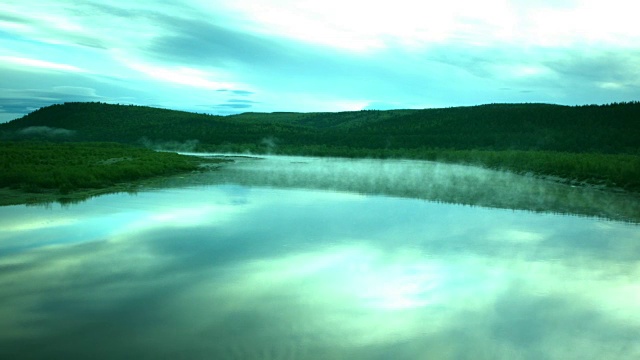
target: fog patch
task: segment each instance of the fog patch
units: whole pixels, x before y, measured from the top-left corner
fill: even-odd
[[[22,129],[17,132],[19,135],[28,136],[35,136],[55,138],[56,137],[69,137],[75,135],[76,131],[62,128],[56,128],[45,126],[30,126]]]
[[[187,140],[183,142],[175,141],[164,141],[150,140],[149,138],[143,137],[138,142],[147,148],[155,150],[167,151],[188,152],[192,152],[196,151],[200,140],[195,139]]]
[[[274,153],[278,143],[278,139],[273,137],[265,137],[267,138],[263,138],[260,142],[261,145],[266,148],[266,154],[270,154]]]
[[[345,159],[262,155],[263,161],[238,161],[213,177],[205,175],[201,178],[193,177],[189,181],[208,183],[213,182],[231,183],[252,186],[263,186],[281,188],[306,188],[419,199],[449,203],[481,206],[490,208],[517,209],[530,211],[591,216],[640,223],[640,203],[636,197],[627,194],[602,191],[595,188],[574,187],[534,177],[464,165],[444,164],[435,162],[411,160]],[[259,143],[270,152],[275,151],[279,140],[268,136]],[[545,241],[530,234],[521,233],[518,239],[523,242]]]

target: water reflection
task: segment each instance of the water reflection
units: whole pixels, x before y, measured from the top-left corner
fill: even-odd
[[[640,197],[636,194],[618,193],[586,187],[576,187],[527,176],[469,166],[422,161],[404,160],[350,159],[268,156],[260,158],[235,158],[236,163],[225,167],[220,171],[182,179],[173,179],[179,184],[199,183],[210,184],[230,183],[251,186],[270,186],[280,188],[296,188],[325,189],[366,194],[413,198],[450,203],[489,207],[601,217],[616,220],[640,223]]]
[[[370,359],[494,359],[639,358],[637,335],[640,331],[640,226],[600,219],[456,205],[404,198],[304,189],[286,189],[210,184],[206,185],[99,197],[74,206],[41,208],[14,206],[0,209],[0,358],[105,358]]]

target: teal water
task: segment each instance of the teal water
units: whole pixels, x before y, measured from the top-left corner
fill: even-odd
[[[258,359],[640,359],[640,225],[587,214],[597,207],[598,194],[522,177],[439,165],[437,179],[434,164],[391,162],[272,158],[243,161],[216,172],[177,181],[179,186],[98,197],[79,204],[38,207],[16,206],[0,207],[0,358],[117,359],[121,358]],[[611,213],[635,206],[626,203],[616,208],[610,195],[602,194]],[[539,195],[534,210],[523,205],[528,192]],[[551,194],[566,191],[562,212]],[[573,207],[585,210],[575,216],[569,212]],[[479,191],[489,180],[495,187]],[[454,202],[467,194],[467,203]],[[597,202],[587,207],[587,198]]]

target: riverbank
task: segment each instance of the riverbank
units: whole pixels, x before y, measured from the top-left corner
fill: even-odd
[[[179,154],[171,152],[162,152],[114,143],[80,143],[6,142],[0,145],[0,205],[35,204],[52,202],[71,203],[108,193],[126,192],[133,193],[173,176],[215,169],[223,163],[239,160],[230,155],[204,156],[197,153]],[[610,192],[622,192],[634,196],[640,195],[640,157],[631,155],[583,154],[531,151],[464,151],[456,150],[386,151],[382,153],[365,153],[357,149],[323,148],[313,149],[308,147],[303,150],[280,148],[279,153],[289,155],[329,156],[355,158],[382,158],[426,160],[447,163],[464,164],[525,175],[579,187],[587,187]]]
[[[23,142],[18,143],[6,142],[0,145],[0,205],[33,204],[53,202],[68,203],[79,202],[91,197],[108,193],[123,192],[135,192],[161,178],[200,171],[208,171],[232,160],[182,155],[169,152],[159,152],[147,149],[112,143],[69,143]]]

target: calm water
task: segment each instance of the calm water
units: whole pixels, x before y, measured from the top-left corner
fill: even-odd
[[[307,359],[638,359],[640,350],[640,226],[628,219],[637,208],[637,199],[472,168],[420,162],[282,158],[244,160],[213,173],[174,180],[161,189],[102,196],[76,205],[37,207],[16,206],[0,207],[0,358]]]

